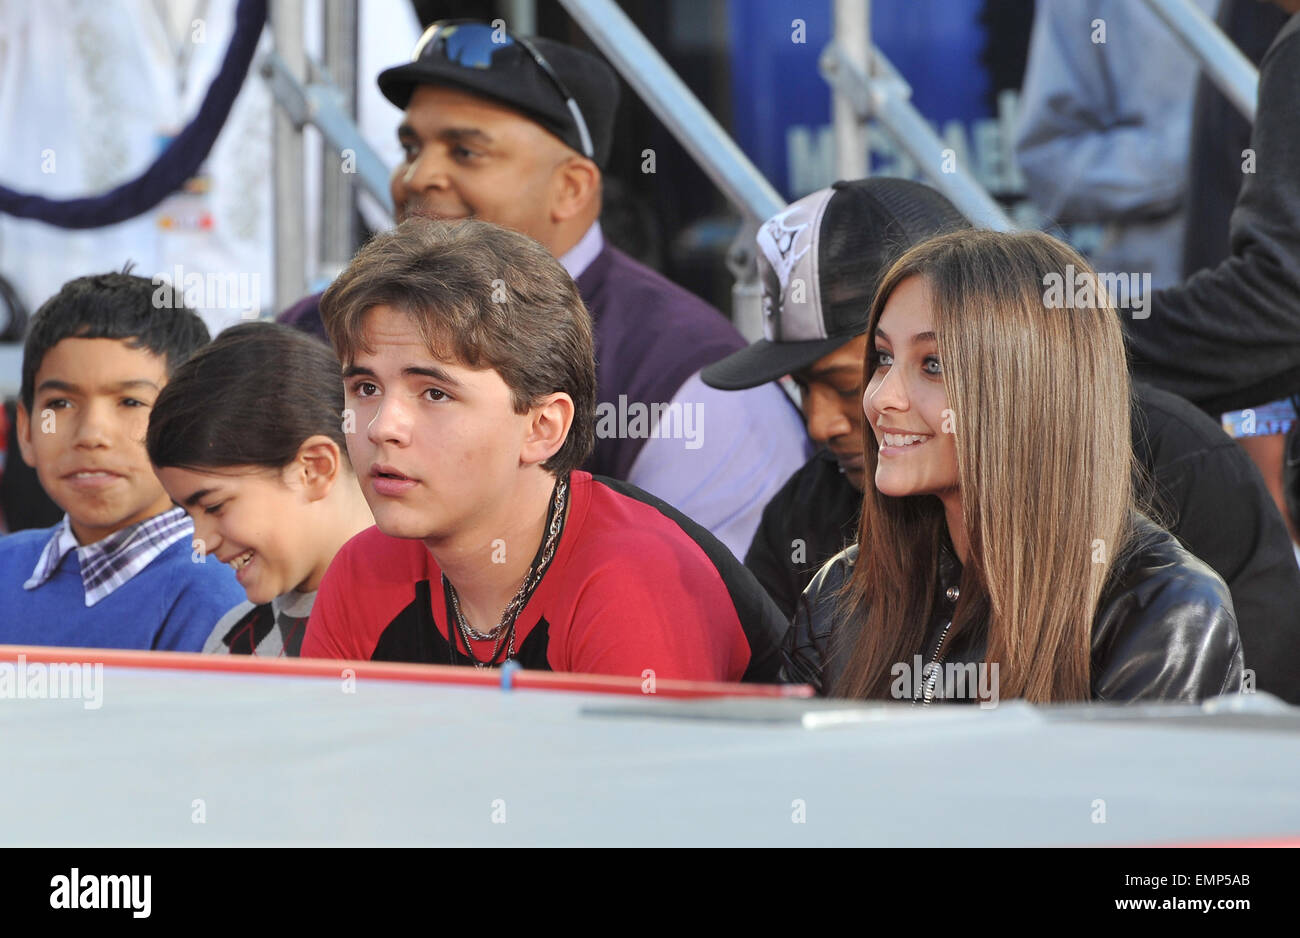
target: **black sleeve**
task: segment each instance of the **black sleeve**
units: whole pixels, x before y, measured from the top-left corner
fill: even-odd
[[[1155,292],[1145,318],[1136,320],[1129,311],[1121,311],[1132,351],[1134,375],[1187,398],[1212,414],[1277,400],[1300,388],[1300,281],[1300,96],[1294,92],[1300,80],[1300,17],[1292,17],[1264,59],[1260,75],[1258,112],[1251,140],[1255,172],[1246,174],[1231,220],[1231,256],[1214,268],[1200,271],[1179,286]]]
[[[1116,621],[1106,627],[1108,638],[1094,663],[1093,699],[1104,702],[1127,702],[1152,701],[1192,703],[1241,690],[1243,673],[1242,650],[1230,600],[1222,585],[1196,571],[1206,569],[1192,560],[1193,567],[1170,565],[1128,592],[1114,612]]]
[[[838,665],[831,658],[831,636],[836,629],[848,627],[839,618],[838,597],[852,569],[858,553],[856,545],[843,551],[825,563],[797,599],[792,623],[785,635],[781,650],[781,683],[810,684],[819,696],[825,696],[838,678]]]
[[[788,621],[793,615],[796,601],[801,591],[796,572],[789,562],[792,550],[784,520],[787,516],[786,489],[782,489],[765,508],[751,544],[744,558],[744,564],[772,599]]]
[[[1293,703],[1300,702],[1300,572],[1284,524],[1256,466],[1236,443],[1226,439],[1221,447],[1197,453],[1161,470],[1160,482],[1178,516],[1170,529],[1189,550],[1224,579],[1231,593],[1247,667],[1255,672],[1256,689],[1267,691]]]
[[[820,645],[814,637],[814,611],[817,604],[816,596],[806,593],[799,598],[791,627],[787,632],[782,647],[782,664],[780,672],[780,684],[810,684],[819,696],[825,696],[822,679],[822,658]]]

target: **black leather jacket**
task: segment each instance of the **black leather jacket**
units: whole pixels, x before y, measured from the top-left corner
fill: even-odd
[[[1221,577],[1182,547],[1174,537],[1141,514],[1134,513],[1135,536],[1120,558],[1098,605],[1092,632],[1092,699],[1100,701],[1195,701],[1241,690],[1243,671],[1242,651],[1230,595]],[[837,634],[832,644],[832,629],[847,627],[836,611],[837,595],[857,559],[856,543],[834,557],[823,566],[801,597],[783,647],[782,680],[813,685],[819,694],[829,695],[846,664],[855,635]],[[954,609],[962,567],[946,543],[940,558],[939,595],[923,648],[915,650],[929,664]],[[986,628],[964,628],[945,649],[941,660],[957,664],[983,662],[986,646]]]

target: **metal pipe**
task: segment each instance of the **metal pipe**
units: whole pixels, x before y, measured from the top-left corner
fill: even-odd
[[[733,205],[754,222],[761,223],[784,208],[785,202],[667,63],[613,0],[560,0],[569,13],[636,93],[650,108]]]
[[[1258,71],[1250,61],[1218,27],[1216,23],[1189,0],[1145,0],[1148,6],[1200,62],[1207,75],[1229,100],[1249,121],[1254,122],[1258,95]]]
[[[530,36],[536,34],[536,0],[503,0],[500,7],[508,29],[515,34]]]
[[[347,173],[348,165],[327,141],[322,139],[320,150],[322,197],[319,259],[322,270],[330,275],[345,265],[355,251],[355,213],[354,190]],[[332,0],[322,4],[324,66],[340,96],[339,103],[346,116],[356,119],[357,0]]]
[[[328,84],[316,83],[305,86],[291,75],[280,57],[271,51],[262,58],[260,68],[281,111],[296,128],[309,123],[318,128],[327,144],[338,154],[348,153],[349,171],[371,196],[392,214],[394,210],[389,185],[389,170],[363,136],[354,121],[342,108],[337,90]]]
[[[274,255],[275,273],[274,302],[277,308],[284,308],[306,294],[305,195],[303,180],[304,148],[300,131],[289,115],[277,109],[273,119]],[[303,43],[303,5],[301,0],[277,0],[271,6],[271,26],[277,56],[289,74],[301,83],[306,73],[307,59]]]
[[[911,88],[877,47],[872,48],[872,76],[870,80],[846,58],[842,50],[833,42],[822,56],[821,69],[828,82],[853,102],[861,117],[873,116],[935,185],[973,224],[995,230],[1010,231],[1017,227],[968,170],[945,152],[946,146],[910,101]]]
[[[1011,231],[1017,228],[998,204],[964,166],[956,162],[952,172],[943,171],[945,145],[927,122],[906,99],[887,93],[879,96],[875,113],[878,121],[927,175],[932,183],[975,225],[999,231]]]
[[[840,179],[859,179],[870,175],[869,155],[866,122],[859,114],[850,96],[832,86],[832,121],[834,137],[836,177]],[[852,63],[865,75],[869,75],[868,51],[870,47],[870,8],[868,0],[834,0],[833,13],[833,35],[836,46],[840,49],[846,60]]]

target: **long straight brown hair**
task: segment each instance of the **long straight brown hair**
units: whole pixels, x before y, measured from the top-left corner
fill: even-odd
[[[1130,510],[1135,508],[1130,424],[1131,390],[1121,324],[1101,289],[1085,308],[1048,308],[1045,295],[1053,274],[1070,290],[1076,276],[1094,273],[1083,257],[1063,243],[1037,232],[962,231],[932,239],[909,250],[886,272],[871,306],[863,387],[870,381],[875,330],[892,292],[907,278],[922,277],[930,291],[933,323],[955,435],[957,470],[969,547],[949,642],[961,631],[987,623],[986,663],[998,663],[999,696],[1039,702],[1089,699],[1092,621],[1109,574],[1132,536]],[[851,650],[834,695],[861,698],[889,698],[890,667],[921,652],[935,599],[940,549],[948,533],[941,501],[935,496],[884,496],[873,486],[879,447],[870,425],[864,422],[866,478],[856,566],[840,597],[840,615],[861,626]]]

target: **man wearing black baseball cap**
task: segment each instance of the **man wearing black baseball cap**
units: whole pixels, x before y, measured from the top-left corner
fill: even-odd
[[[862,379],[869,307],[880,275],[908,248],[937,234],[969,226],[953,205],[933,189],[907,180],[875,178],[838,184],[797,201],[762,226],[757,238],[764,295],[765,338],[703,370],[703,379],[717,388],[738,389],[790,375],[800,387],[809,436],[823,448],[792,476],[766,509],[744,562],[788,617],[800,594],[824,561],[855,540],[864,485]],[[1204,413],[1182,398],[1134,381],[1133,447],[1155,490],[1139,479],[1140,490],[1168,515],[1168,529],[1229,583],[1248,667],[1254,671],[1254,687],[1300,703],[1300,616],[1294,598],[1300,594],[1300,577],[1281,518],[1259,472],[1243,451]]]
[[[776,385],[756,386],[742,395],[722,394],[700,381],[701,368],[745,346],[744,339],[719,311],[606,243],[600,225],[602,169],[609,156],[619,95],[617,76],[600,58],[555,41],[513,35],[501,25],[459,20],[434,23],[421,37],[409,62],[379,74],[380,91],[405,114],[397,133],[406,155],[390,181],[398,220],[414,215],[451,219],[474,217],[531,235],[557,257],[575,280],[593,318],[598,387],[596,448],[583,469],[630,482],[664,499],[711,531],[738,555],[749,545],[764,505],[809,452],[797,411]],[[280,318],[322,335],[316,298],[308,298]]]

